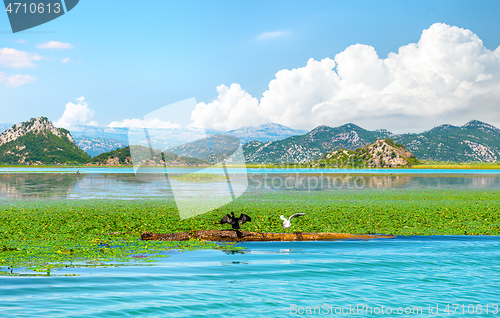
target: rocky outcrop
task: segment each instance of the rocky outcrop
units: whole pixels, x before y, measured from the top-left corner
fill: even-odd
[[[27,122],[22,122],[17,124],[13,126],[9,129],[3,132],[0,136],[0,146],[10,142],[14,141],[23,136],[29,133],[33,133],[36,135],[40,134],[44,134],[46,135],[48,131],[60,138],[64,135],[70,142],[75,143],[69,131],[65,129],[60,128],[56,128],[46,117],[39,117],[33,118]]]
[[[82,164],[87,162],[91,158],[87,154],[76,145],[69,131],[62,128],[56,128],[46,117],[36,117],[26,122],[18,123],[2,133],[0,136],[0,164],[24,164],[29,165],[52,164]]]
[[[401,167],[419,164],[414,155],[410,152],[402,145],[396,144],[390,139],[381,139],[383,140],[378,140],[374,143],[358,149],[354,150],[343,149],[334,151],[326,155],[325,158],[316,161],[311,164],[312,167],[349,167],[353,166],[358,167]]]

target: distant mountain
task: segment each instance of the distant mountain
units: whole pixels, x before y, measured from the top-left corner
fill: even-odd
[[[253,141],[244,145],[245,158],[247,162],[260,163],[306,163],[317,159],[327,153],[337,149],[349,149],[353,150],[373,142],[377,139],[391,137],[393,134],[387,131],[368,131],[354,124],[346,124],[342,126],[334,128],[326,126],[320,126],[303,135],[290,137],[282,140],[274,141],[263,143],[259,141]]]
[[[367,146],[355,150],[341,149],[329,153],[321,159],[319,159],[310,163],[311,167],[402,167],[420,164],[413,154],[406,150],[404,146],[400,144],[395,144],[392,139],[381,139],[372,144],[366,145]]]
[[[105,153],[99,155],[93,158],[89,164],[102,165],[132,165],[131,147],[135,155],[134,159],[139,158],[140,164],[146,166],[161,166],[165,165],[170,166],[208,166],[207,163],[199,159],[179,156],[175,154],[167,152],[160,153],[160,150],[154,150],[155,156],[151,159],[151,150],[150,148],[138,145],[134,145],[132,146],[128,146]]]
[[[181,156],[197,158],[212,163],[217,163],[224,160],[228,156],[240,147],[240,141],[237,137],[226,135],[209,135],[209,137],[175,147],[170,149],[171,152]]]
[[[125,143],[117,140],[104,138],[94,138],[85,136],[75,137],[74,140],[79,147],[81,149],[91,156],[94,157],[102,153],[108,152],[125,146]]]
[[[377,139],[392,138],[395,142],[403,145],[420,160],[463,161],[495,161],[500,160],[500,130],[494,126],[474,120],[460,127],[449,125],[442,125],[420,134],[394,134],[386,130],[368,131],[353,124],[349,124],[334,128],[326,126],[319,126],[305,135],[292,137],[282,140],[264,143],[257,141],[253,141],[244,145],[245,158],[247,162],[262,163],[306,163],[322,157],[327,153],[339,149],[345,149],[354,150],[372,143]]]
[[[1,133],[10,128],[11,126],[12,128],[12,124],[4,123],[2,124],[0,124],[0,133]]]
[[[128,128],[120,128],[102,127],[94,126],[78,125],[74,125],[70,129],[72,136],[76,139],[85,137],[90,138],[109,139],[116,140],[122,142],[128,142]]]
[[[0,163],[7,164],[62,164],[66,163],[73,164],[78,164],[87,162],[90,158],[83,150],[79,149],[72,138],[70,132],[65,129],[57,128],[45,117],[32,118],[30,121],[17,124],[5,131],[0,136]]]
[[[252,141],[257,140],[261,142],[265,142],[285,139],[292,136],[307,134],[307,130],[296,130],[283,125],[278,124],[274,123],[268,123],[263,125],[255,126],[248,126],[242,127],[238,129],[229,131],[224,133],[224,134],[233,136],[239,138],[243,144]]]
[[[420,160],[463,161],[500,161],[500,129],[486,123],[474,120],[462,126],[442,125],[418,134],[394,134],[384,129],[370,131],[353,124],[347,124],[337,127],[320,126],[304,134],[299,135],[302,131],[276,124],[268,124],[252,127],[246,127],[226,132],[193,128],[171,129],[148,129],[147,133],[152,147],[172,154],[172,158],[165,158],[165,161],[182,164],[202,164],[199,162],[189,162],[186,158],[190,157],[200,161],[214,163],[222,160],[242,143],[248,141],[243,147],[247,163],[309,163],[337,150],[342,149],[353,151],[349,156],[358,156],[355,150],[374,143],[378,139],[392,139],[396,143],[401,144]],[[32,164],[85,163],[91,161],[88,153],[94,156],[121,148],[129,144],[129,130],[125,128],[78,126],[73,128],[73,134],[67,130],[55,127],[47,118],[39,117],[10,127],[6,124],[0,125],[0,129],[8,128],[0,134],[0,164]],[[138,144],[147,145],[145,130],[138,129],[130,132],[130,137]]]
[[[78,126],[77,126],[71,127],[71,131],[76,140],[85,139],[91,141],[88,145],[88,149],[98,149],[99,145],[94,146],[93,141],[98,144],[106,143],[107,140],[114,140],[125,145],[129,145],[129,128],[117,127]],[[190,128],[173,129],[147,129],[150,140],[153,147],[159,149],[164,149],[176,146],[180,144],[193,141],[207,136],[204,129]],[[135,128],[131,130],[131,138],[137,142],[146,143],[144,136],[144,130]]]
[[[169,149],[203,139],[210,135],[227,135],[239,138],[242,144],[254,140],[258,140],[262,142],[267,142],[273,140],[280,140],[291,136],[304,134],[308,131],[297,130],[278,124],[269,123],[267,124],[251,127],[244,127],[226,132],[217,130],[195,128],[147,129],[150,139],[151,145],[155,148],[164,150]],[[90,155],[94,156],[104,152],[119,148],[129,144],[129,128],[123,128],[101,127],[91,126],[75,126],[71,128],[71,133],[78,145]],[[132,138],[139,144],[146,144],[142,129],[134,129],[132,132]]]
[[[442,125],[425,132],[418,134],[406,134],[398,135],[393,137],[394,141],[402,144],[420,159],[448,161],[483,161],[490,162],[500,160],[500,130],[494,126],[475,120],[473,120],[460,127],[449,125]]]

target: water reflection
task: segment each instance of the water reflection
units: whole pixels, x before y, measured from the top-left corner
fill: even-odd
[[[265,174],[249,174],[249,191],[256,191],[322,191],[340,189],[351,189],[355,190],[381,188],[446,188],[469,189],[479,188],[492,189],[500,189],[500,177],[492,176],[462,176],[458,177],[448,176],[424,176],[404,175],[382,176],[344,175],[313,175],[291,174],[287,175]]]
[[[116,199],[130,199],[160,197],[169,197],[169,190],[164,186],[165,182],[160,179],[151,178],[149,182],[143,182],[136,179],[134,175],[128,174],[112,174],[108,175],[104,174],[81,175],[71,174],[0,174],[0,197],[6,198],[47,199],[99,199],[103,198]]]
[[[64,198],[69,197],[75,185],[78,181],[78,177],[75,175],[59,174],[41,174],[37,175],[17,174],[4,174],[0,176],[0,197],[13,198],[25,198],[29,197],[34,199],[39,198]]]
[[[139,180],[132,174],[127,173],[119,174],[92,174],[22,173],[0,174],[0,198],[15,199],[119,199],[173,198],[169,182],[164,176],[159,174],[145,180]],[[494,176],[423,176],[407,175],[375,176],[326,174],[322,175],[290,174],[248,174],[248,193],[256,192],[291,191],[334,191],[338,189],[354,190],[392,188],[413,188],[500,189],[500,177]],[[184,191],[194,193],[193,183],[174,181],[179,183],[178,188]],[[210,188],[212,197],[219,195],[217,188],[213,183],[207,182],[206,187]]]

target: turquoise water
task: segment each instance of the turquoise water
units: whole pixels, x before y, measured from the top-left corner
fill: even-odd
[[[190,252],[169,252],[171,256],[150,267],[126,267],[109,269],[61,269],[57,274],[77,273],[78,277],[0,277],[0,316],[47,317],[278,317],[314,316],[293,314],[296,310],[306,311],[308,307],[323,307],[322,316],[332,316],[330,311],[344,307],[367,306],[380,313],[371,315],[362,310],[353,317],[379,316],[460,317],[494,317],[500,315],[493,313],[500,303],[500,237],[451,237],[437,236],[365,241],[294,242],[261,242],[240,244],[247,250],[234,254],[213,250]],[[423,314],[397,315],[395,311],[414,310],[421,306]],[[446,304],[460,304],[454,315],[446,315]],[[437,306],[437,314],[429,315],[429,304],[435,312]],[[478,305],[481,305],[482,314],[477,314]],[[386,314],[389,306],[393,314]]]
[[[373,169],[356,169],[306,168],[284,169],[272,168],[227,168],[228,173],[239,174],[245,173],[262,174],[426,174],[434,175],[438,174],[457,175],[500,175],[500,169],[411,169],[395,168]],[[42,167],[38,168],[30,167],[10,167],[6,168],[0,168],[0,173],[31,173],[40,172],[75,173],[79,170],[83,174],[104,174],[127,173],[135,173],[134,169],[129,167],[108,168],[104,167],[78,168],[60,168],[50,167],[46,168]],[[178,174],[196,172],[217,173],[225,173],[224,169],[220,168],[169,168],[165,169],[168,173]],[[148,168],[143,172],[163,173],[164,169],[160,167],[158,168]]]
[[[189,252],[167,251],[170,257],[161,259],[153,266],[126,266],[118,268],[75,268],[59,270],[55,275],[78,274],[76,277],[55,276],[51,277],[0,277],[0,317],[22,316],[29,317],[264,317],[333,316],[351,306],[360,310],[347,315],[357,317],[380,316],[462,317],[500,316],[500,291],[500,237],[451,237],[438,236],[366,241],[294,242],[264,242],[239,244],[246,250],[240,253],[227,253],[216,250]],[[500,170],[425,170],[403,169],[357,170],[315,169],[290,170],[284,169],[249,169],[247,193],[263,191],[324,191],[403,188],[500,189]],[[9,201],[21,199],[125,199],[172,198],[170,186],[163,178],[137,179],[130,168],[84,168],[77,176],[76,169],[30,168],[1,168],[0,173],[0,199]],[[422,313],[404,315],[404,310],[417,311],[421,307]],[[173,169],[169,173],[186,173],[186,169]],[[241,174],[243,169],[230,169],[230,173]],[[316,306],[316,315],[306,315],[308,307],[312,312]],[[448,309],[456,313],[450,315],[444,310]],[[386,313],[389,306],[392,314]]]

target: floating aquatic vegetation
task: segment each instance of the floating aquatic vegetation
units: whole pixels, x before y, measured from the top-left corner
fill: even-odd
[[[222,216],[233,211],[238,214],[244,213],[252,217],[252,222],[245,224],[245,230],[260,232],[330,232],[360,234],[425,235],[500,235],[500,190],[417,189],[375,189],[356,191],[342,190],[314,192],[280,192],[245,195],[225,206],[208,213],[181,221],[173,200],[139,200],[133,201],[101,200],[31,201],[1,201],[0,206],[0,272],[15,273],[27,269],[46,273],[67,266],[113,266],[117,264],[146,263],[167,255],[167,251],[172,249],[187,250],[214,248],[225,250],[237,250],[238,246],[201,241],[169,242],[139,241],[140,234],[146,231],[158,233],[185,232],[196,230],[225,229],[219,222]],[[283,229],[280,216],[301,212],[306,213],[304,217],[296,218],[289,229]]]

